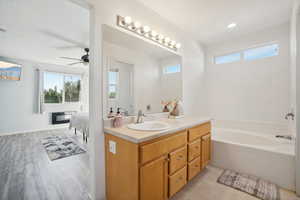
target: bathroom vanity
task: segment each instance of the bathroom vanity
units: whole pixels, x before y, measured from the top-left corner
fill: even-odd
[[[126,125],[120,128],[105,128],[106,174],[107,200],[165,200],[171,198],[175,193],[179,191],[209,163],[211,152],[211,126],[210,121],[206,119],[187,118],[173,120],[169,119],[163,119],[171,125],[169,129],[162,131],[138,131],[129,129]]]

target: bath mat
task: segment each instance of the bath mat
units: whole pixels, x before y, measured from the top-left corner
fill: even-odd
[[[233,188],[249,194],[260,199],[265,200],[280,200],[279,190],[277,186],[277,185],[261,179],[257,177],[245,174],[240,173],[230,170],[224,170],[220,177],[218,178],[217,182]]]
[[[63,136],[51,136],[49,137],[48,137],[41,139],[41,142],[46,150],[47,154],[51,161],[52,161],[67,157],[83,153],[87,152],[79,146],[71,137]]]

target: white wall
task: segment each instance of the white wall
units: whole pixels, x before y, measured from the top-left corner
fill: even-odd
[[[44,70],[49,70],[57,72],[70,73],[84,73],[85,70],[81,70],[68,67],[54,65],[34,62],[16,59],[11,59],[0,57],[1,59],[9,61],[15,62],[22,65],[22,73],[20,81],[14,81],[0,80],[0,92],[1,96],[0,101],[0,135],[4,134],[37,130],[62,127],[66,125],[51,125],[50,117],[50,113],[46,112],[45,114],[37,114],[38,102],[38,74],[36,70],[38,68]],[[77,109],[75,110],[80,110],[80,105],[70,106],[71,105],[61,107],[56,111],[72,110]]]
[[[288,23],[283,25],[259,32],[243,36],[234,40],[208,47],[206,60],[208,73],[207,80],[209,99],[209,108],[213,118],[225,120],[243,120],[266,121],[287,123],[284,117],[290,108],[290,64],[289,27]],[[213,63],[213,57],[249,48],[257,45],[264,44],[274,42],[278,43],[280,48],[278,56],[251,61],[242,61],[231,63],[217,65]]]
[[[174,100],[175,99],[182,100],[183,95],[182,92],[182,72],[166,74],[163,73],[164,68],[168,66],[173,66],[180,65],[181,67],[181,58],[178,56],[171,56],[159,60],[160,65],[161,81],[160,89],[161,91],[161,100],[166,101]]]

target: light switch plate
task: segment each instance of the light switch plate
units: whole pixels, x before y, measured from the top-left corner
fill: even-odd
[[[116,142],[111,140],[109,140],[109,152],[114,153],[112,154],[116,154]]]

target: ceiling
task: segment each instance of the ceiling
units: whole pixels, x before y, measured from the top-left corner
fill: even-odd
[[[169,21],[189,34],[198,41],[203,44],[208,45],[227,40],[230,40],[241,35],[257,31],[288,22],[291,14],[293,0],[150,0],[138,0],[146,6],[150,8]],[[237,28],[229,29],[226,27],[232,22],[237,23]]]
[[[0,56],[3,56],[53,64],[66,65],[75,61],[58,58],[62,56],[80,58],[84,53],[83,47],[88,47],[89,41],[89,10],[72,3],[67,0],[0,0],[0,29],[5,29],[5,32],[0,31]]]

